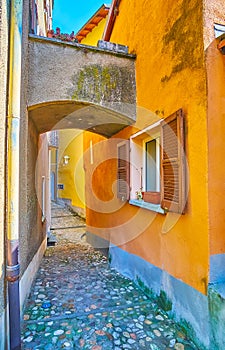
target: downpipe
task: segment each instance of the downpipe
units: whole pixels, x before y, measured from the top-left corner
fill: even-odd
[[[17,350],[21,349],[20,311],[19,282],[20,268],[18,254],[19,256],[19,145],[20,123],[20,110],[21,88],[21,68],[22,46],[22,18],[23,0],[11,0],[10,22],[9,45],[9,67],[8,90],[8,102],[7,125],[7,156],[6,163],[7,170],[6,210],[6,230],[7,252],[7,259],[6,276],[8,288],[9,320],[9,328],[10,350]]]

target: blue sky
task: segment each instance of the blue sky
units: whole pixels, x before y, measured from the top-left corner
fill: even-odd
[[[60,27],[62,33],[66,33],[70,34],[73,30],[76,33],[87,21],[98,9],[103,3],[104,5],[104,0],[88,0],[84,1],[76,0],[54,0],[53,17],[53,29],[55,30],[56,27]],[[111,0],[109,0],[105,3],[111,4]]]

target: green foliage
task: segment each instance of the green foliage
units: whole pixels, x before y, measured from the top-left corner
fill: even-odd
[[[166,294],[165,292],[161,290],[160,293],[159,297],[157,299],[157,303],[163,310],[167,312],[172,310],[172,302],[168,299]]]
[[[196,333],[190,323],[183,319],[181,319],[177,325],[177,326],[181,333],[182,332],[189,341],[194,341],[193,346],[195,346],[195,349],[198,350],[207,350],[202,344],[198,344],[199,342],[196,336]]]
[[[148,288],[142,280],[137,276],[136,279],[137,283],[140,288],[146,295],[154,300],[155,299],[155,295],[152,289]]]

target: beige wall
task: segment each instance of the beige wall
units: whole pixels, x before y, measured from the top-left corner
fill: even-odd
[[[46,239],[45,232],[46,234],[47,225],[43,224],[41,220],[41,212],[38,200],[38,187],[40,187],[40,182],[41,172],[37,177],[38,181],[36,183],[36,168],[40,147],[39,137],[36,126],[30,117],[27,110],[28,73],[28,43],[29,21],[29,0],[24,0],[23,5],[23,36],[22,57],[21,108],[20,131],[20,171],[19,192],[20,196],[19,211],[19,238],[20,247],[19,256],[21,268],[21,280],[23,281],[23,285],[30,285],[30,277],[26,272],[27,268],[34,270],[32,266],[34,260],[35,261],[36,269],[38,267],[42,254],[37,254],[40,246]],[[48,153],[48,148],[46,148],[46,153],[45,158],[47,161]],[[21,300],[24,301],[24,291],[23,291]]]

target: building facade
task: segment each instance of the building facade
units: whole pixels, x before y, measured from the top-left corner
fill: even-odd
[[[87,220],[90,242],[98,248],[109,248],[109,256],[112,266],[122,273],[135,281],[158,300],[164,298],[167,311],[183,324],[194,337],[201,349],[223,349],[225,344],[221,326],[225,321],[223,316],[224,308],[224,215],[223,195],[224,191],[223,122],[223,103],[225,94],[224,81],[224,56],[217,48],[222,37],[215,38],[215,25],[225,25],[224,6],[222,1],[179,1],[175,3],[171,1],[155,1],[147,2],[143,0],[137,3],[132,1],[114,1],[109,16],[118,13],[112,26],[109,18],[106,31],[110,41],[128,46],[130,51],[136,54],[137,120],[132,127],[125,128],[108,140],[89,137],[84,141],[87,149],[91,138],[94,145],[92,164],[88,153],[85,160]]]
[[[58,38],[46,38],[51,29],[52,3],[47,1],[12,1],[1,4],[1,20],[0,24],[1,36],[1,63],[0,67],[1,81],[1,98],[0,103],[2,123],[0,131],[1,163],[0,180],[2,184],[0,194],[1,205],[0,218],[0,259],[1,263],[0,286],[0,349],[20,349],[20,331],[21,311],[44,252],[46,248],[47,236],[50,226],[50,198],[56,194],[57,179],[54,180],[54,189],[51,193],[51,176],[57,172],[57,146],[51,143],[46,133],[51,131],[71,128],[87,130],[109,136],[120,130],[122,126],[131,124],[135,119],[135,93],[134,56],[87,46],[84,51],[84,46],[74,42],[66,42]],[[129,99],[133,109],[121,110],[123,101]],[[124,78],[128,82],[126,91],[122,90]],[[120,100],[115,105],[115,87]],[[102,82],[93,87],[91,80]],[[49,166],[51,158],[54,162],[54,168]],[[107,72],[107,78],[102,74]],[[116,69],[118,75],[113,74]],[[109,83],[112,78],[113,84]]]
[[[108,252],[111,265],[125,275],[131,278],[155,298],[160,299],[169,313],[185,327],[201,349],[224,349],[224,259],[225,254],[223,193],[225,189],[223,145],[224,121],[223,109],[225,93],[224,72],[223,37],[215,37],[215,25],[225,26],[224,5],[222,0],[216,2],[191,0],[138,2],[113,0],[103,35],[105,49],[64,42],[45,37],[51,29],[52,2],[38,2],[25,0],[1,3],[0,37],[1,45],[0,85],[1,89],[0,106],[2,121],[0,131],[0,185],[0,264],[0,331],[4,336],[0,338],[0,349],[19,348],[20,311],[46,247],[46,234],[49,229],[50,191],[49,142],[45,133],[54,129],[74,129],[88,130],[83,135],[83,160],[85,175],[85,192],[88,238],[93,245]],[[17,307],[12,311],[12,295]]]

